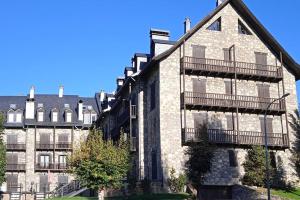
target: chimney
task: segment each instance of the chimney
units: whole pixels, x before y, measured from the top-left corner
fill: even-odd
[[[186,18],[184,22],[184,34],[188,32],[189,31],[190,31],[191,26],[191,22],[189,18]]]
[[[154,39],[158,40],[162,40],[169,41],[170,36],[170,32],[166,30],[154,29],[151,28],[150,31],[150,35],[151,41]]]
[[[225,0],[217,0],[216,5],[216,7],[220,6]]]
[[[29,99],[30,97],[30,99],[34,99],[34,97],[35,89],[33,85],[30,89]]]
[[[83,121],[83,101],[81,100],[79,100],[78,105],[78,119],[79,121]]]
[[[117,80],[117,90],[118,90],[123,86],[124,82],[124,78],[122,77],[118,77]]]
[[[101,89],[100,96],[100,102],[103,102],[105,97],[105,92],[102,90]]]
[[[63,96],[64,91],[64,87],[62,86],[60,86],[59,89],[59,98],[62,98]]]

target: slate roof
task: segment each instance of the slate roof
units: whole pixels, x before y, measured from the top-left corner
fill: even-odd
[[[100,111],[99,107],[100,99],[96,96],[100,96],[96,94],[95,97],[80,97],[77,95],[65,95],[60,99],[58,95],[46,94],[35,94],[34,98],[35,106],[35,115],[39,105],[43,104],[42,108],[45,112],[44,117],[44,122],[39,122],[35,119],[33,120],[25,119],[26,100],[29,99],[29,96],[0,96],[0,112],[3,112],[5,116],[7,112],[10,108],[11,103],[16,105],[14,110],[19,109],[23,110],[23,119],[24,119],[22,124],[10,123],[3,124],[7,127],[16,127],[29,125],[46,126],[84,126],[82,122],[78,120],[78,104],[79,100],[83,100],[83,106],[92,106],[93,110],[99,115]],[[65,123],[65,112],[67,104],[72,112],[72,123]],[[58,118],[58,122],[51,122],[51,111],[54,109],[58,109],[59,113]]]

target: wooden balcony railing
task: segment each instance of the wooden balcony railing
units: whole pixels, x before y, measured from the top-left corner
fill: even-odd
[[[26,147],[25,143],[18,143],[14,144],[6,144],[6,150],[9,151],[25,151],[26,149]]]
[[[38,170],[66,170],[67,168],[68,167],[66,163],[38,163],[35,165],[35,169]]]
[[[24,163],[7,163],[6,166],[6,171],[11,172],[15,172],[26,171],[26,164]]]
[[[208,129],[207,131],[209,142],[219,144],[243,145],[264,145],[265,143],[265,137],[264,133],[260,132],[250,131],[223,130],[221,129]],[[289,141],[288,143],[288,138],[287,134],[277,133],[267,133],[268,137],[268,146],[273,147],[288,147]],[[201,133],[202,132],[198,130],[193,128],[185,128],[187,129],[183,129],[184,139],[185,143],[193,142],[197,142]]]
[[[69,142],[57,142],[55,145],[55,149],[58,150],[71,150],[72,148],[72,144]]]
[[[234,95],[221,94],[209,93],[183,92],[182,96],[186,105],[190,107],[201,108],[207,108],[211,109],[213,108],[217,109],[222,109],[232,111],[238,106],[240,112],[251,113],[263,113],[267,107],[269,103],[276,99],[274,98],[264,98],[260,97],[248,96],[237,95],[237,97]],[[285,101],[284,99],[274,102],[271,106],[268,111],[269,114],[281,114],[285,112]]]
[[[271,81],[278,81],[282,79],[283,75],[282,67],[278,66],[266,65],[261,65],[253,63],[239,62],[228,61],[222,60],[202,58],[198,58],[185,56],[185,57],[181,58],[181,62],[182,70],[184,70],[188,73],[196,73],[211,74],[215,76],[228,77],[234,77],[235,71],[235,65],[236,67],[236,73],[238,78],[254,79],[255,80],[262,78]]]
[[[45,150],[54,149],[54,144],[52,143],[44,144],[46,143],[41,143],[37,142],[36,145],[36,150]]]

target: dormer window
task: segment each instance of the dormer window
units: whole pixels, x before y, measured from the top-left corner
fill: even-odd
[[[58,122],[58,110],[57,109],[53,109],[52,111],[52,115],[51,116],[52,122]]]
[[[83,113],[83,123],[86,124],[91,124],[96,121],[97,117],[97,113],[94,111],[92,106],[87,106]]]
[[[65,111],[65,122],[67,123],[71,123],[72,121],[72,111],[68,109],[68,110]]]
[[[17,110],[15,113],[15,122],[18,123],[22,123],[22,110]]]
[[[15,116],[14,110],[9,110],[7,114],[7,122],[10,123],[14,123],[14,114]]]
[[[44,110],[43,109],[39,109],[37,112],[37,121],[39,122],[43,122],[44,120]]]

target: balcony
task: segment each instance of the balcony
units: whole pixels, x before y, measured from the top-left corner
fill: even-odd
[[[252,145],[264,145],[265,143],[264,136],[265,138],[264,133],[260,132],[252,131],[241,131],[231,130],[213,129],[209,129],[207,130],[208,138],[209,142],[217,144],[230,145],[245,145],[243,146]],[[268,146],[272,147],[276,147],[287,148],[289,143],[287,134],[277,133],[268,133]],[[202,132],[198,130],[193,128],[185,128],[187,129],[183,129],[183,133],[184,141],[185,143],[196,142]]]
[[[35,166],[35,170],[38,171],[49,171],[47,170],[54,171],[63,171],[67,169],[67,164],[65,163],[37,163]]]
[[[72,144],[68,142],[57,142],[55,145],[55,150],[59,151],[60,150],[64,151],[68,150],[72,150]]]
[[[26,147],[25,143],[17,143],[15,144],[6,144],[6,150],[9,151],[26,151]]]
[[[41,151],[53,150],[54,148],[54,144],[52,143],[45,144],[43,143],[38,143],[37,141],[36,146],[36,150]]]
[[[26,164],[24,163],[7,163],[6,166],[6,171],[9,172],[25,172],[26,170]]]
[[[283,74],[282,67],[278,66],[264,65],[259,65],[254,63],[238,62],[229,61],[212,59],[200,58],[190,57],[184,56],[186,57],[181,58],[181,71],[187,74],[205,75],[208,76],[228,78],[235,78],[235,67],[236,69],[236,74],[238,79],[253,80],[260,80],[273,82],[277,82],[283,79]]]
[[[230,112],[235,112],[237,107],[239,108],[239,112],[246,113],[263,114],[269,103],[276,99],[274,98],[264,98],[260,97],[248,96],[237,95],[237,97],[234,95],[221,94],[211,93],[203,93],[187,92],[182,93],[182,100],[184,100],[185,104],[188,109],[199,109],[210,110]],[[268,110],[268,114],[279,115],[283,114],[285,111],[285,101],[284,99],[274,102]]]

